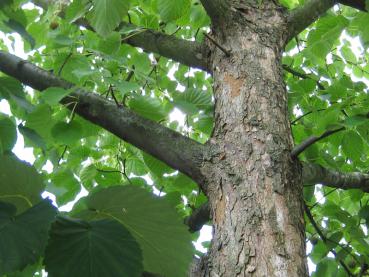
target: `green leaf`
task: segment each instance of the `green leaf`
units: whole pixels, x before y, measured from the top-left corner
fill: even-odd
[[[334,259],[330,258],[326,258],[321,261],[321,262],[317,264],[316,271],[315,270],[316,277],[325,276],[337,276],[337,269],[338,271],[337,263]]]
[[[280,4],[281,4],[289,9],[292,9],[299,5],[299,1],[297,0],[279,0]]]
[[[44,263],[50,276],[59,277],[71,276],[76,277],[95,277],[108,276],[114,277],[129,276],[136,277],[141,276],[143,267],[142,262],[142,255],[140,247],[134,238],[124,226],[113,220],[106,219],[88,222],[64,217],[59,217],[52,227],[49,243],[46,250]]]
[[[19,81],[13,78],[9,77],[0,77],[0,99],[5,98],[3,99],[8,99],[12,96],[10,95],[15,95],[19,97],[24,97],[24,93],[22,85]]]
[[[120,48],[121,44],[121,35],[117,32],[113,32],[107,36],[106,37],[105,39],[100,39],[98,45],[98,49],[102,52],[109,55],[115,54]]]
[[[347,155],[347,157],[355,161],[359,161],[361,156],[363,153],[363,141],[361,137],[357,132],[351,131],[347,131],[344,135],[342,141],[342,148],[343,152]]]
[[[31,112],[28,116],[26,120],[26,127],[27,127],[36,131],[39,135],[45,139],[48,139],[50,136],[50,130],[52,125],[53,127],[54,122],[51,116],[52,111],[50,107],[48,105],[44,104],[45,105],[38,105],[35,110]]]
[[[349,45],[344,45],[341,49],[340,51],[345,60],[350,63],[357,63],[357,59],[355,54],[354,53],[351,49]]]
[[[369,206],[367,205],[363,207],[360,210],[358,215],[362,218],[366,220],[368,223],[369,221]]]
[[[152,120],[157,121],[163,120],[166,116],[166,112],[162,104],[158,99],[147,96],[135,95],[134,96],[128,103],[130,108],[137,113],[147,118]]]
[[[83,185],[87,188],[92,188],[93,186],[93,182],[98,172],[96,169],[97,168],[93,165],[88,165],[90,166],[85,167],[84,166],[80,172],[80,178]]]
[[[52,135],[58,143],[66,145],[71,145],[79,141],[83,136],[83,132],[82,125],[79,123],[75,121],[71,121],[70,123],[63,122],[59,122],[55,124],[51,130]]]
[[[71,91],[70,90],[66,90],[62,88],[58,87],[51,87],[49,88],[48,88],[42,92],[41,97],[45,102],[51,106],[53,106],[58,105],[60,100],[71,93]]]
[[[28,33],[23,25],[19,22],[13,19],[9,19],[5,24],[12,30],[18,33],[23,39],[29,43],[32,49],[34,48],[35,44],[35,39]]]
[[[164,199],[155,196],[140,188],[133,186],[115,186],[97,192],[87,197],[86,201],[89,211],[85,211],[84,216],[95,218],[113,218],[117,220],[130,231],[139,243],[143,251],[144,263],[145,270],[151,272],[159,273],[165,276],[185,276],[189,266],[193,252],[191,237],[182,219],[173,208],[171,204]]]
[[[25,140],[25,144],[26,144],[28,140],[32,146],[41,148],[44,151],[46,151],[46,144],[42,137],[36,132],[34,130],[24,126],[21,124],[19,124],[18,127],[19,132],[23,135],[23,137]]]
[[[90,20],[91,24],[98,34],[104,37],[106,37],[118,26],[122,19],[123,15],[127,13],[129,6],[129,1],[125,0],[92,0],[93,4],[94,4],[92,12],[92,16]]]
[[[80,185],[78,181],[74,176],[73,172],[68,168],[61,168],[54,171],[51,176],[51,182],[47,184],[46,190],[54,194],[56,198],[58,205],[65,204],[68,202],[73,200],[81,189]]]
[[[157,0],[157,7],[160,15],[163,20],[167,22],[172,21],[178,19],[184,15],[189,11],[191,5],[191,1],[189,0],[177,0],[175,1],[171,0]]]
[[[348,20],[342,16],[337,16],[327,15],[327,16],[320,18],[316,24],[316,28],[309,32],[307,43],[308,44],[307,52],[312,54],[312,58],[314,58],[317,62],[321,63],[325,58],[330,51],[333,46],[337,41],[343,30],[348,24]]]
[[[143,152],[143,159],[146,165],[151,171],[153,173],[157,176],[160,177],[165,173],[170,173],[174,171],[174,170],[161,161],[155,158],[150,155]]]
[[[314,246],[312,251],[309,256],[310,256],[311,260],[315,263],[317,263],[327,255],[329,251],[329,249],[320,239]]]
[[[84,56],[79,54],[75,54],[70,57],[68,53],[64,55],[59,55],[56,57],[55,68],[55,72],[60,72],[62,77],[68,81],[73,83],[77,83],[81,82],[82,85],[89,75],[93,75],[94,71],[91,68],[88,58]]]
[[[10,118],[0,113],[0,142],[2,150],[3,151],[11,151],[13,148],[16,142],[17,138],[16,126]]]
[[[34,168],[27,163],[20,160],[14,155],[4,155],[0,157],[0,177],[1,175],[0,184],[0,201],[3,201],[11,203],[16,206],[18,213],[21,213],[40,201],[41,197],[40,195],[44,189],[43,179],[41,177]]]
[[[88,4],[88,0],[80,0],[78,1],[74,1],[68,5],[65,12],[66,16],[65,16],[69,23],[73,23],[74,22],[85,15],[90,7],[92,6]]]
[[[49,200],[44,200],[22,213],[16,216],[16,208],[11,204],[3,202],[0,202],[0,276],[17,270],[21,270],[28,265],[36,262],[44,252],[48,237],[48,232],[52,222],[54,220],[56,213],[56,208],[52,206]]]
[[[192,114],[196,113],[201,110],[206,110],[212,107],[213,102],[212,104],[211,96],[208,92],[199,90],[189,89],[182,93],[177,93],[173,94],[174,104],[177,107],[187,114]]]

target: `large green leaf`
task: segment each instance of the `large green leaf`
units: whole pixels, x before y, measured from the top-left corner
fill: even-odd
[[[179,216],[170,203],[163,198],[156,197],[143,189],[132,186],[116,186],[101,190],[91,195],[86,200],[86,204],[89,210],[84,212],[84,216],[88,218],[113,218],[117,220],[130,231],[139,243],[143,250],[144,264],[145,270],[150,272],[159,273],[169,277],[181,276],[185,276],[189,266],[193,252],[191,238],[186,226],[183,223],[183,219]]]
[[[343,30],[348,24],[348,20],[342,16],[335,16],[329,15],[322,18],[316,23],[316,28],[309,33],[307,42],[308,46],[307,51],[313,54],[312,58],[318,58],[319,61],[323,60],[330,51],[335,42],[337,41]]]
[[[56,208],[52,206],[49,200],[44,200],[22,213],[16,216],[16,208],[14,205],[4,202],[0,202],[0,276],[18,270],[22,270],[25,266],[36,262],[44,252],[48,237],[48,232],[52,222],[54,220],[56,213]]]
[[[7,116],[0,113],[0,153],[1,155],[1,151],[11,151],[15,144],[17,139],[17,136],[16,127],[13,121],[8,117]]]
[[[129,107],[137,113],[147,118],[155,121],[159,121],[165,118],[166,116],[166,112],[162,104],[158,99],[147,96],[135,95],[129,102]]]
[[[190,9],[191,1],[189,0],[175,0],[177,1],[169,0],[157,0],[158,10],[161,17],[164,21],[170,21],[175,20],[181,17],[186,14],[189,10]]]
[[[184,112],[188,114],[191,114],[199,112],[201,110],[207,110],[211,108],[212,106],[212,101],[211,96],[212,95],[207,92],[199,90],[195,90],[191,89],[186,91],[182,93],[175,93],[173,94],[174,104],[176,106]]]
[[[122,17],[128,10],[129,5],[129,1],[125,0],[93,0],[94,6],[92,12],[92,16],[90,20],[92,25],[98,34],[104,37],[108,36],[114,29],[118,26],[122,19]]]
[[[17,80],[13,78],[9,77],[0,77],[0,99],[5,98],[5,99],[9,99],[10,97],[10,95],[14,94],[20,97],[22,96],[23,97],[24,95],[23,88],[20,82]]]
[[[44,188],[43,179],[34,168],[27,163],[20,160],[15,155],[4,155],[0,157],[0,201],[3,201],[11,203],[15,205],[18,213],[20,213],[28,209],[41,200],[41,194]]]
[[[36,132],[33,130],[20,124],[19,123],[18,128],[19,132],[23,135],[23,137],[25,140],[25,144],[27,147],[27,142],[29,142],[32,146],[41,148],[44,151],[46,151],[46,144],[42,137]]]
[[[60,167],[52,172],[50,183],[47,184],[46,190],[54,194],[57,198],[57,204],[64,204],[68,202],[73,200],[81,189],[81,187],[78,181],[74,176],[73,172],[68,168],[62,168]]]
[[[62,88],[56,87],[50,87],[43,91],[42,95],[41,93],[41,98],[44,99],[45,102],[51,106],[53,106],[59,104],[59,101],[72,92],[70,90],[66,90]]]
[[[25,28],[22,23],[18,22],[17,20],[9,19],[5,24],[11,29],[16,32],[20,35],[22,36],[22,38],[30,44],[31,48],[34,48],[35,44],[35,41],[33,37],[29,34]]]
[[[54,122],[52,118],[51,113],[52,112],[50,107],[44,104],[45,105],[38,105],[35,110],[30,113],[27,117],[26,122],[26,127],[32,129],[38,133],[42,138],[47,139],[51,137],[50,132],[51,128],[54,124]]]
[[[52,135],[58,143],[62,144],[69,145],[73,144],[79,141],[83,136],[83,132],[82,125],[79,123],[75,121],[71,121],[70,123],[63,122],[59,122],[55,124],[51,130]]]
[[[347,155],[347,157],[355,161],[358,161],[363,153],[363,141],[360,135],[356,132],[352,131],[349,131],[344,134],[344,136],[342,140],[342,148],[343,152]]]
[[[44,262],[50,277],[64,277],[68,276],[79,277],[94,277],[109,276],[113,277],[130,276],[130,277],[141,276],[143,267],[142,262],[142,253],[138,244],[135,239],[126,228],[114,220],[105,219],[91,222],[62,217],[59,217],[52,227],[50,238],[45,254],[45,258]]]

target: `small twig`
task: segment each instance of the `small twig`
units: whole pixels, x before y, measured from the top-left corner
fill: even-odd
[[[217,42],[216,42],[214,38],[213,38],[208,34],[204,32],[204,36],[206,37],[215,45],[228,57],[230,57],[231,53],[232,52],[228,50],[221,45]]]
[[[74,104],[72,110],[71,109],[71,114],[69,120],[70,123],[74,118],[75,116],[75,110],[78,104],[78,101],[75,102],[71,102],[69,103]]]
[[[171,35],[171,36],[175,34],[180,30],[181,30],[181,27],[177,27],[175,31],[169,35]]]
[[[335,188],[330,191],[324,194],[320,200],[316,201],[313,205],[311,205],[310,209],[312,209],[319,204],[319,201],[320,201],[326,197],[330,194],[339,189],[337,188]],[[314,186],[316,185],[315,183]]]
[[[308,115],[314,112],[315,112],[315,111],[310,111],[296,118],[295,120],[291,121],[291,125],[294,125],[295,123],[303,118]],[[327,109],[323,108],[325,109],[320,109],[316,110],[316,111],[317,112],[324,111]]]
[[[109,91],[114,101],[118,108],[122,107],[121,106],[121,105],[118,101],[114,93],[114,91],[112,86],[110,83],[109,87],[108,91]]]
[[[61,155],[58,160],[58,163],[56,164],[60,165],[61,160],[63,159],[68,147],[66,144]]]
[[[345,127],[340,127],[340,128],[332,130],[329,130],[325,132],[320,136],[311,136],[295,147],[293,149],[291,152],[291,157],[294,158],[295,158],[300,154],[307,148],[318,141],[319,141],[329,136],[345,129]]]
[[[122,172],[118,170],[106,170],[97,168],[95,169],[99,172],[108,173],[118,173],[124,175],[123,172]]]
[[[322,240],[326,245],[328,241],[329,241],[333,242],[337,244],[337,243],[327,238],[321,230],[310,211],[306,204],[304,202],[304,210],[311,223],[313,227],[316,231]],[[340,259],[339,258],[339,262],[341,266],[342,266],[349,276],[353,276],[346,264]],[[337,255],[336,251],[333,249],[328,250],[336,257]]]
[[[117,158],[119,162],[121,162],[123,169],[123,171],[121,172],[124,177],[126,178],[130,185],[132,185],[132,183],[126,172],[126,159],[124,159],[120,158],[117,154],[116,158]],[[119,151],[121,151],[120,149]]]
[[[147,78],[144,85],[143,85],[142,89],[144,90],[146,86],[147,86],[149,81],[148,78],[151,77],[151,76],[155,70],[157,66],[157,63],[158,64],[161,57],[160,55],[156,60],[157,62],[156,66],[155,64],[147,76]]]
[[[314,79],[307,74],[303,73],[297,71],[285,64],[282,65],[282,66],[284,70],[292,74],[293,75],[302,79],[309,79],[315,81],[317,85],[320,90],[325,90],[325,88],[319,81]]]
[[[57,77],[58,76],[60,76],[62,72],[62,71],[66,64],[73,54],[74,53],[70,52],[65,59],[62,64],[58,71]]]
[[[130,81],[134,74],[135,68],[134,64],[132,67],[132,70],[130,70],[125,80],[127,82],[129,82]]]

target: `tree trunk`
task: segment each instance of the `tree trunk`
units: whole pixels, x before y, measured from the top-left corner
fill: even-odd
[[[219,44],[231,52],[229,56],[216,45],[210,45],[213,49],[211,59],[214,82],[215,110],[215,128],[210,143],[219,151],[204,166],[202,170],[208,181],[207,190],[214,225],[213,242],[208,254],[201,261],[194,276],[308,276],[305,255],[305,238],[301,176],[301,168],[298,162],[290,158],[290,152],[293,145],[287,107],[287,94],[282,74],[281,58],[285,39],[286,24],[283,10],[271,1],[261,1],[260,8],[259,3],[233,4],[224,19],[219,19],[218,24],[213,26],[212,35]],[[260,2],[260,1],[241,1],[245,2]]]

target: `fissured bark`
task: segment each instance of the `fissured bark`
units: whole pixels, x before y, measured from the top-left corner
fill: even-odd
[[[301,170],[298,162],[291,160],[290,153],[293,143],[287,109],[287,94],[282,74],[281,60],[285,37],[285,26],[284,11],[272,1],[232,1],[233,3],[226,17],[218,21],[218,26],[214,26],[211,34],[219,44],[231,52],[230,57],[218,47],[209,42],[213,50],[211,59],[214,82],[215,112],[215,130],[209,143],[218,150],[201,169],[207,178],[208,188],[206,192],[209,199],[213,221],[213,240],[209,252],[201,261],[192,276],[308,276],[305,255],[305,236],[302,200]]]

